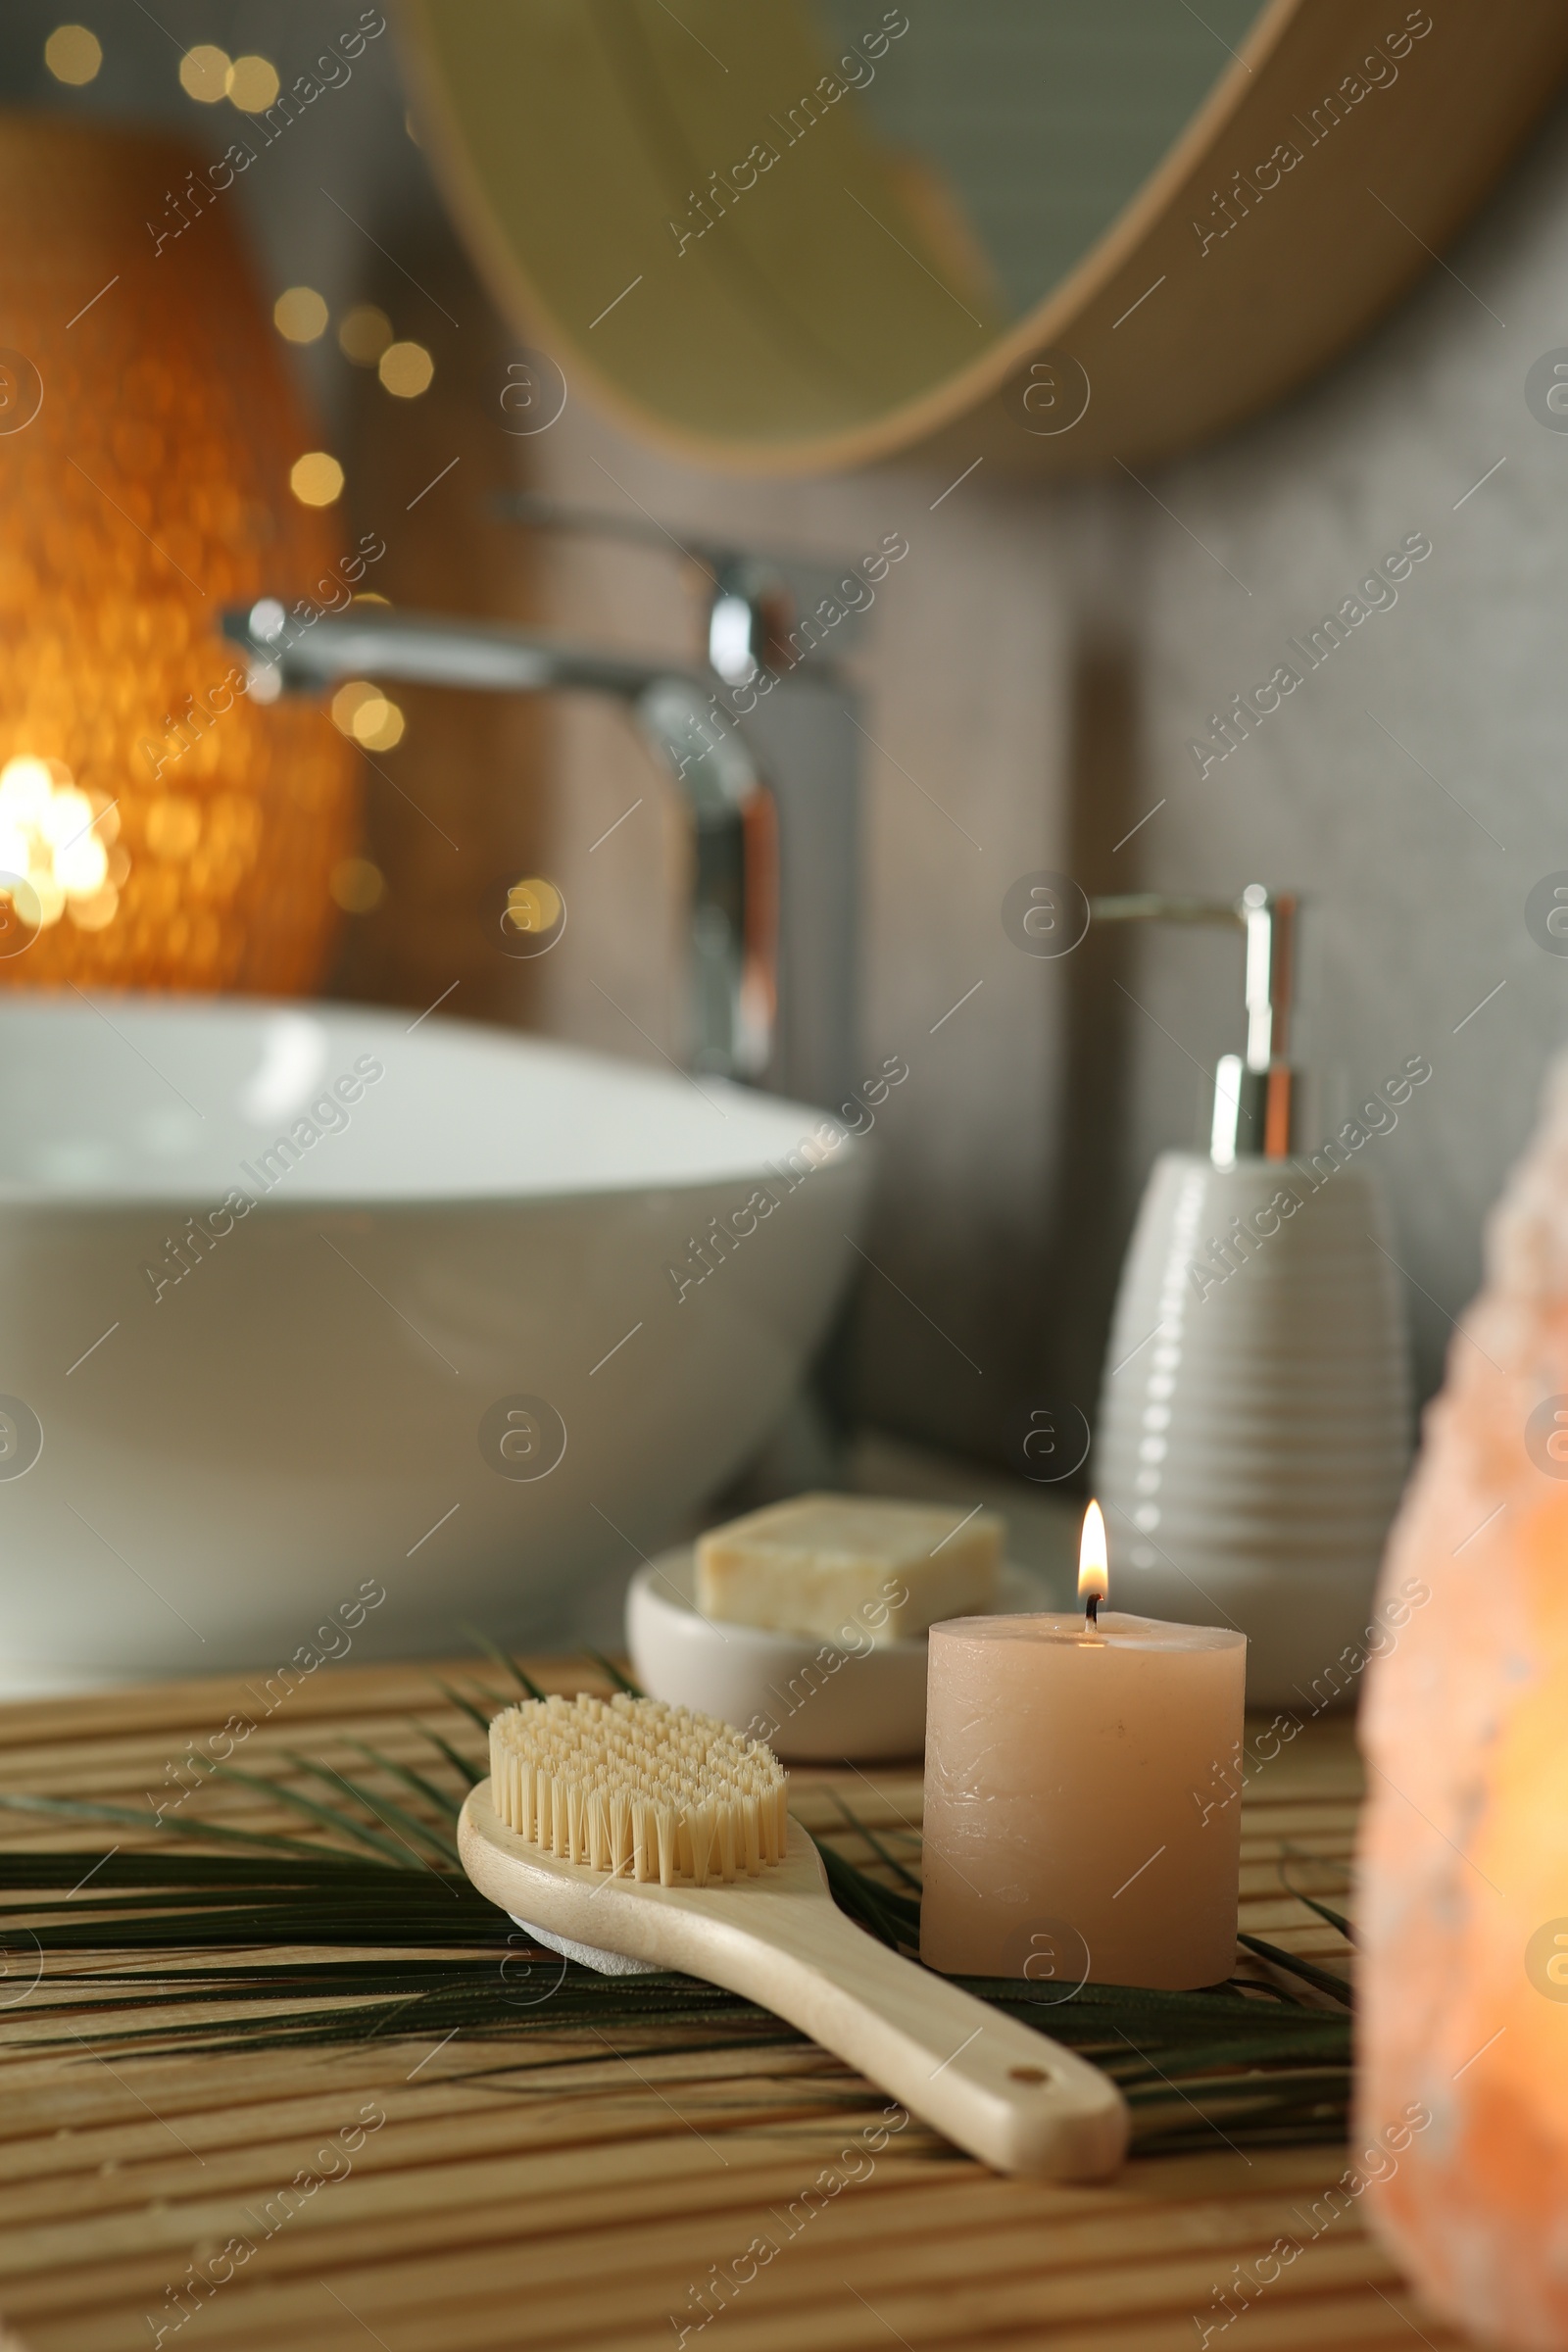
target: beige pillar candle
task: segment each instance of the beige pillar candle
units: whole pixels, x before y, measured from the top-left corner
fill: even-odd
[[[921,1959],[946,1974],[1025,1977],[1064,1995],[1085,1981],[1186,1989],[1220,1982],[1232,1972],[1237,1930],[1246,1638],[1230,1631],[1093,1611],[955,1619],[932,1627],[929,1641]]]

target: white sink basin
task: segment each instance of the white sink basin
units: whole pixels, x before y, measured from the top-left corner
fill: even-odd
[[[245,1666],[265,1693],[328,1654],[364,1657],[460,1646],[463,1618],[506,1638],[562,1639],[748,1456],[781,1414],[841,1290],[870,1173],[866,1152],[800,1105],[459,1023],[351,1007],[109,998],[0,1006],[0,1063],[8,1111],[0,1141],[0,1686],[13,1692]],[[706,1277],[694,1247],[716,1217],[731,1229]]]

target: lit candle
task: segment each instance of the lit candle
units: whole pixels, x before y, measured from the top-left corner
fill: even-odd
[[[1049,1992],[1068,1993],[1084,1981],[1187,1989],[1225,1980],[1234,1963],[1237,1927],[1246,1640],[1240,1633],[1100,1611],[1107,1590],[1103,1521],[1095,1502],[1086,1513],[1080,1561],[1082,1613],[961,1618],[931,1627],[929,1647],[921,1958],[946,1974],[1028,1977]]]

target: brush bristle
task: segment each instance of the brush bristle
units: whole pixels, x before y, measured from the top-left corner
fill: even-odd
[[[522,1838],[562,1858],[636,1880],[703,1885],[753,1875],[782,1859],[788,1842],[787,1777],[770,1749],[714,1718],[649,1698],[617,1694],[609,1700],[583,1694],[526,1701],[502,1711],[490,1724],[492,1804],[501,1820]]]

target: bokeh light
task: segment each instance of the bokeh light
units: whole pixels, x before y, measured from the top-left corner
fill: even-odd
[[[399,706],[389,700],[379,688],[364,680],[349,680],[339,687],[331,700],[330,712],[334,723],[343,734],[368,751],[388,751],[395,748],[406,732],[406,717]]]
[[[374,367],[393,339],[393,328],[387,315],[375,305],[360,304],[350,309],[341,321],[338,331],[339,347],[348,359],[360,366]]]
[[[307,344],[318,340],[328,324],[328,307],[319,293],[307,285],[287,288],[273,305],[273,323],[286,340],[299,344]]]
[[[152,803],[146,811],[145,830],[147,845],[154,856],[170,863],[177,863],[188,859],[196,849],[201,833],[201,811],[199,804],[186,794],[168,794]]]
[[[229,56],[221,48],[209,44],[197,44],[182,56],[178,70],[180,84],[188,96],[204,104],[214,104],[224,98],[230,67]]]
[[[380,868],[369,859],[358,856],[342,859],[333,868],[329,884],[331,896],[338,906],[345,912],[356,915],[369,914],[377,908],[386,895],[386,880]]]
[[[69,767],[57,760],[24,755],[11,758],[0,770],[0,873],[25,881],[31,894],[31,914],[39,929],[49,929],[68,913],[82,929],[99,929],[115,918],[120,893],[110,869],[110,849],[119,834],[119,817],[106,793],[84,793],[75,784]],[[128,869],[127,861],[121,864],[121,879]]]
[[[535,876],[515,883],[509,890],[505,920],[514,931],[533,937],[543,937],[556,929],[563,919],[564,902],[558,889],[548,880]]]
[[[47,69],[58,81],[73,86],[84,86],[96,77],[102,63],[102,47],[96,35],[88,27],[69,23],[57,27],[46,41],[44,55]]]
[[[400,398],[416,398],[428,388],[434,373],[433,360],[425,347],[415,341],[398,341],[390,344],[381,356],[378,366],[379,379],[387,391]]]
[[[228,69],[225,80],[225,93],[237,110],[251,114],[265,112],[278,98],[280,83],[276,70],[269,60],[257,54],[247,54],[235,59]]]
[[[290,486],[294,496],[303,505],[318,508],[332,505],[341,495],[344,485],[344,471],[338,460],[325,452],[314,451],[301,456],[290,469]]]
[[[403,738],[407,724],[405,713],[399,706],[383,696],[363,707],[355,718],[354,737],[367,751],[387,752],[396,748]]]

